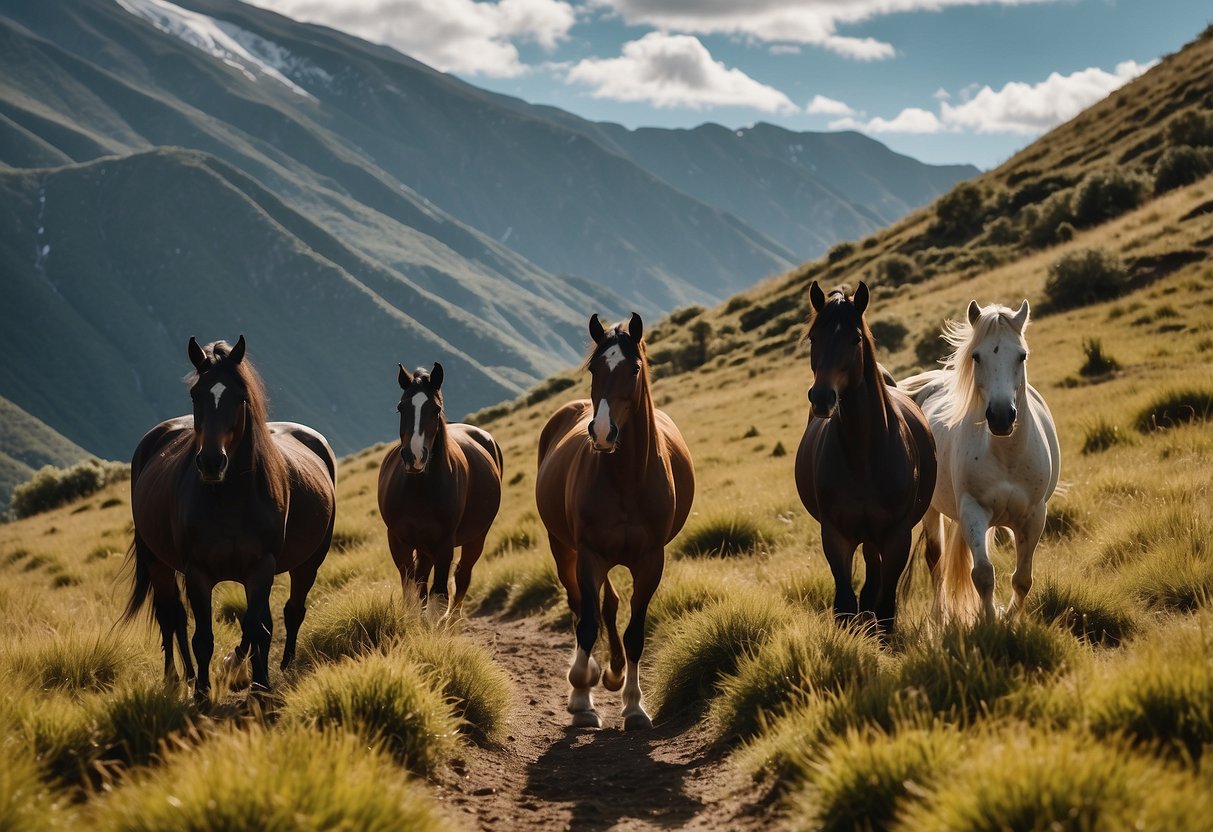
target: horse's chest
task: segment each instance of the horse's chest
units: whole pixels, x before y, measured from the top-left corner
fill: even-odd
[[[223,505],[204,506],[187,513],[183,525],[187,566],[190,560],[206,563],[216,579],[222,580],[225,573],[244,574],[250,561],[268,555],[277,555],[284,536],[285,519],[281,513],[265,509],[252,504],[246,504],[241,506]]]
[[[613,489],[602,489],[587,495],[580,507],[582,538],[601,554],[616,559],[638,551],[647,551],[664,545],[672,511],[672,501],[666,493],[627,493]]]

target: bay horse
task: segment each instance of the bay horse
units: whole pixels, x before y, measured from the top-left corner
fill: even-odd
[[[995,304],[981,308],[974,299],[968,306],[966,323],[948,322],[943,335],[955,350],[942,367],[907,378],[901,385],[922,406],[939,447],[940,471],[930,509],[924,520],[925,554],[935,582],[938,612],[965,620],[994,617],[994,571],[987,549],[988,532],[995,526],[1009,527],[1016,541],[1016,567],[1012,577],[1013,595],[1007,614],[1018,614],[1031,587],[1033,557],[1045,524],[1047,501],[1058,486],[1060,467],[1060,450],[1053,418],[1041,394],[1026,381],[1026,365],[1029,352],[1025,336],[1031,311],[1026,298],[1017,311]]]
[[[445,421],[441,388],[445,374],[441,364],[435,363],[430,373],[420,369],[411,374],[398,364],[398,383],[403,392],[397,408],[400,415],[400,442],[392,447],[382,461],[378,481],[378,506],[388,533],[389,548],[399,573],[406,602],[413,584],[428,612],[446,619],[459,613],[470,582],[472,570],[483,550],[486,536],[500,506],[504,455],[491,434],[474,426]],[[455,547],[462,547],[455,578],[455,595],[448,608],[448,585]],[[431,568],[435,571],[432,589],[426,589]]]
[[[193,653],[198,665],[194,696],[205,700],[210,690],[209,667],[214,648],[211,601],[213,586],[223,580],[243,583],[248,604],[242,623],[242,641],[230,658],[241,664],[251,648],[253,690],[269,690],[268,658],[272,629],[269,598],[274,575],[287,571],[291,577],[290,594],[283,613],[287,633],[281,668],[292,662],[309,592],[330,545],[334,524],[336,459],[324,436],[308,427],[290,422],[268,422],[263,383],[246,354],[243,334],[233,348],[221,340],[202,347],[191,336],[187,352],[195,371],[186,377],[194,413],[164,421],[145,434],[133,454],[131,474],[134,573],[132,592],[123,618],[130,621],[148,602],[162,633],[165,681],[175,681],[174,637],[180,647],[187,681],[195,675],[186,646],[186,616],[176,575],[183,574],[185,591],[194,619]]]
[[[801,501],[821,526],[822,547],[835,581],[834,615],[841,623],[861,612],[874,617],[881,631],[887,633],[895,626],[898,584],[909,558],[913,529],[929,506],[936,479],[936,450],[924,416],[911,398],[888,383],[876,359],[873,338],[864,317],[870,298],[866,283],[860,282],[853,298],[836,289],[827,298],[815,280],[809,294],[813,312],[806,335],[810,343],[810,363],[814,378],[807,395],[812,407],[795,462],[795,481]],[[867,571],[858,602],[852,586],[852,564],[855,550],[861,545]]]
[[[651,727],[652,723],[644,709],[638,668],[644,646],[647,609],[664,571],[664,548],[685,524],[694,496],[694,472],[690,453],[675,423],[652,403],[641,316],[633,313],[628,323],[605,328],[595,313],[588,323],[593,346],[583,368],[591,373],[591,398],[573,401],[560,408],[546,424],[539,439],[536,502],[575,624],[577,646],[567,678],[572,687],[567,704],[575,726],[600,728],[601,724],[590,690],[600,681],[608,691],[624,687],[622,713],[625,731]],[[630,621],[621,642],[617,628],[618,596],[608,577],[609,568],[624,565],[634,578]],[[599,631],[600,610],[605,623],[610,651],[609,668],[602,675],[592,653]]]

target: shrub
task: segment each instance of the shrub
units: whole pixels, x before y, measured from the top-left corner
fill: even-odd
[[[1027,682],[1034,681],[1060,667],[1072,651],[1073,642],[1055,628],[1031,619],[1022,618],[1016,621],[979,622],[971,627],[955,622],[944,628],[939,645],[920,642],[912,645],[899,671],[899,678],[904,686],[917,689],[934,712],[970,719],[988,712],[995,703]]]
[[[897,253],[892,253],[883,257],[875,263],[873,274],[873,283],[877,285],[888,285],[897,286],[905,283],[914,282],[918,277],[918,265],[913,259],[905,255]]]
[[[1189,110],[1175,117],[1168,125],[1166,133],[1168,143],[1172,145],[1196,147],[1213,146],[1213,112],[1194,110]]]
[[[986,224],[984,231],[985,242],[992,245],[1010,245],[1019,241],[1019,233],[1013,221],[1008,216],[1001,216]]]
[[[1045,621],[1067,627],[1075,636],[1093,643],[1111,646],[1119,644],[1138,631],[1139,625],[1133,608],[1124,595],[1104,583],[1084,578],[1077,581],[1061,579],[1055,576],[1046,579],[1041,586],[1028,596],[1028,605]]]
[[[686,307],[677,309],[670,313],[669,320],[673,325],[682,325],[698,316],[704,311],[704,307],[696,305]]]
[[[1213,155],[1207,150],[1184,146],[1168,148],[1157,161],[1154,168],[1154,193],[1159,194],[1194,183],[1213,172]]]
[[[959,242],[968,239],[981,231],[984,217],[982,192],[978,185],[964,181],[938,200],[935,207],[936,219],[929,230],[932,235],[947,241]]]
[[[717,685],[724,676],[734,673],[743,657],[770,639],[779,628],[787,613],[786,608],[761,596],[744,593],[735,593],[728,598],[682,618],[666,631],[665,639],[658,648],[652,664],[653,684],[658,718],[666,718],[685,710],[697,712],[706,706],[709,699],[717,693]]]
[[[1107,375],[1121,368],[1120,364],[1115,358],[1104,352],[1102,341],[1097,338],[1084,338],[1082,344],[1085,360],[1079,371],[1080,375],[1087,377],[1095,377]]]
[[[1109,170],[1093,171],[1087,174],[1076,188],[1073,201],[1074,224],[1080,227],[1090,227],[1114,218],[1135,208],[1143,201],[1150,188],[1150,183],[1146,177],[1134,171],[1121,168],[1114,168]]]
[[[750,736],[758,731],[764,720],[779,716],[791,705],[805,700],[812,692],[845,689],[868,682],[876,676],[880,646],[873,638],[855,629],[837,627],[829,613],[800,617],[739,663],[736,673],[719,682],[720,696],[711,705],[711,718],[716,734],[721,737]]]
[[[94,493],[109,484],[130,478],[130,466],[114,462],[106,462],[93,458],[66,468],[58,468],[48,465],[38,470],[29,481],[14,487],[9,508],[15,517],[24,518],[53,509]]]
[[[881,731],[849,731],[829,744],[813,761],[814,773],[802,789],[791,797],[791,829],[822,830],[826,832],[862,829],[887,829],[910,802],[921,801],[924,787],[945,778],[961,759],[964,743],[955,731],[947,729],[929,730],[910,728],[889,735]]]
[[[872,321],[869,326],[877,346],[882,351],[895,352],[901,349],[909,332],[908,328],[898,320],[889,318]]]
[[[444,696],[452,705],[455,717],[461,721],[461,728],[479,743],[496,743],[503,739],[512,699],[512,687],[508,676],[483,647],[466,639],[443,632],[424,631],[415,633],[406,639],[402,646],[404,654],[417,665],[431,672]]]
[[[1181,774],[1119,748],[1096,745],[1084,734],[1037,731],[1014,725],[983,747],[971,741],[966,762],[932,785],[921,800],[906,805],[895,829],[914,830],[987,830],[991,832],[1008,830],[1203,829],[1212,810],[1209,798],[1194,777]]]
[[[297,726],[270,730],[255,727],[228,732],[195,749],[186,749],[172,754],[166,765],[133,778],[100,804],[95,819],[99,829],[153,832],[170,829],[191,832],[252,832],[256,830],[350,829],[406,829],[412,832],[436,832],[449,828],[449,821],[419,788],[409,784],[383,752],[350,735],[333,731],[315,732]]]
[[[856,245],[852,242],[849,241],[836,244],[828,250],[827,261],[831,264],[835,264],[851,256],[856,250]]]
[[[801,295],[794,293],[790,293],[778,297],[768,303],[750,308],[741,314],[739,321],[739,325],[742,332],[749,332],[765,324],[783,314],[800,308],[804,302]]]
[[[1156,396],[1154,400],[1139,412],[1135,421],[1136,430],[1145,433],[1160,429],[1170,428],[1195,421],[1208,421],[1213,414],[1213,390],[1198,388],[1181,388],[1170,390]]]
[[[350,593],[340,593],[328,597],[325,604],[310,612],[300,640],[300,657],[304,664],[309,666],[384,649],[405,634],[411,617],[400,604],[395,592],[384,587]]]
[[[1024,219],[1027,230],[1026,237],[1028,244],[1037,247],[1044,247],[1059,242],[1059,228],[1065,224],[1072,224],[1074,219],[1072,208],[1073,189],[1068,188],[1051,194],[1040,204],[1024,211]]]
[[[781,440],[777,441],[770,454],[773,457],[782,457],[787,455],[787,451]]]
[[[1113,299],[1127,291],[1129,287],[1129,275],[1119,257],[1101,249],[1091,248],[1067,253],[1050,265],[1045,285],[1046,304],[1051,311],[1059,311]]]
[[[947,357],[951,353],[951,348],[942,336],[942,326],[936,326],[926,330],[915,344],[914,349],[915,357],[919,364],[932,368]]]
[[[769,541],[770,533],[751,517],[737,514],[719,513],[696,519],[681,532],[674,544],[674,552],[687,557],[748,555],[757,552]]]
[[[536,404],[546,400],[576,385],[577,381],[569,377],[554,377],[542,383],[531,390],[526,394],[523,400],[527,406]]]
[[[312,726],[321,730],[337,728],[354,732],[370,743],[381,743],[410,770],[421,773],[434,771],[454,752],[456,724],[453,714],[423,668],[398,654],[363,656],[321,668],[285,695],[282,716],[285,722]]]

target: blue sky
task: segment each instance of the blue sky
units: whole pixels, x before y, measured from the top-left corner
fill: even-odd
[[[858,129],[903,152],[929,162],[971,162],[985,169],[996,165],[1051,126],[1070,117],[1192,39],[1213,20],[1213,5],[1185,0],[723,0],[251,0],[293,17],[323,23],[391,46],[482,87],[566,109],[585,118],[618,122],[628,126],[692,127],[709,120],[735,128],[764,120],[795,130]]]

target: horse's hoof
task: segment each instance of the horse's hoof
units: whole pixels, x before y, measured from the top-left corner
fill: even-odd
[[[589,710],[587,711],[580,711],[573,714],[572,723],[573,727],[584,728],[601,728],[601,720],[596,711]]]
[[[642,711],[625,716],[624,723],[624,731],[644,730],[651,729],[653,724],[647,714]]]
[[[193,703],[199,708],[205,708],[210,705],[209,689],[195,689],[193,693]]]

